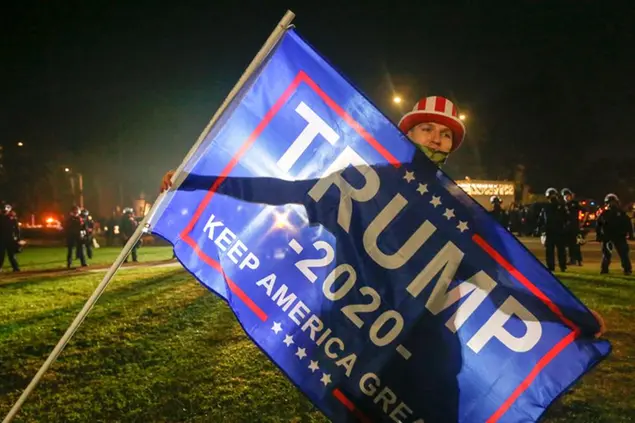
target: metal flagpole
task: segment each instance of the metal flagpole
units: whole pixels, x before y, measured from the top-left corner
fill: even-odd
[[[2,423],[11,423],[26,400],[40,381],[45,373],[55,361],[77,330],[108,285],[134,246],[138,242],[149,222],[165,198],[165,192],[160,194],[152,208],[146,215],[124,247],[102,280],[48,357],[4,419]],[[287,30],[296,15],[288,10],[228,95],[177,169],[171,180],[176,181],[186,165],[213,127],[216,122],[249,78],[258,68]]]

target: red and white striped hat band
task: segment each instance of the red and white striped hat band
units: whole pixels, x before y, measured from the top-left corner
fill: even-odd
[[[405,133],[417,125],[422,123],[431,122],[441,124],[449,128],[453,134],[453,143],[451,151],[455,150],[460,146],[464,139],[465,135],[465,127],[463,123],[459,118],[459,113],[457,108],[454,103],[444,97],[436,96],[432,96],[422,99],[416,103],[412,111],[403,116],[398,125],[401,130]]]
[[[453,116],[458,118],[458,112],[456,106],[449,100],[443,97],[435,96],[431,96],[421,100],[413,106],[413,111],[431,111],[438,112]]]

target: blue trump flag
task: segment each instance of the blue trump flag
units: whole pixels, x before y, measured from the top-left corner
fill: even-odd
[[[170,191],[151,223],[151,230],[171,242],[180,261],[204,285],[228,302],[247,334],[332,421],[459,422],[535,421],[560,394],[611,351],[609,343],[592,337],[599,327],[592,314],[518,241],[431,162],[420,156],[405,135],[291,29],[244,87],[184,169],[186,176]]]

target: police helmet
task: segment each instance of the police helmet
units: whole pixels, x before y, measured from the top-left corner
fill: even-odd
[[[499,196],[495,195],[494,195],[490,197],[490,203],[492,204],[497,203],[501,203],[502,201]]]
[[[612,200],[619,203],[619,199],[616,194],[610,193],[605,196],[604,201],[605,203],[609,203]]]
[[[573,195],[573,192],[568,188],[563,188],[561,191],[561,196],[564,197],[567,195]]]
[[[127,215],[128,214],[133,214],[134,211],[133,210],[131,207],[127,207],[123,209],[123,214]]]
[[[545,195],[546,197],[550,197],[553,195],[558,195],[558,193],[557,189],[551,187],[546,190]]]

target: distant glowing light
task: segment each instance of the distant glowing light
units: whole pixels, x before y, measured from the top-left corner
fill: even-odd
[[[393,102],[396,104],[398,104],[402,103],[402,98],[399,96],[394,96],[393,98]]]
[[[459,118],[461,121],[465,121],[467,118],[468,117],[464,114],[462,112],[459,116]]]
[[[66,172],[70,172],[70,169],[68,168],[64,168],[65,173]]]
[[[51,217],[50,217],[46,219],[46,223],[49,224],[50,224],[54,223],[55,219],[54,219]]]
[[[24,144],[22,142],[18,142],[17,145],[18,147],[22,147]]]

